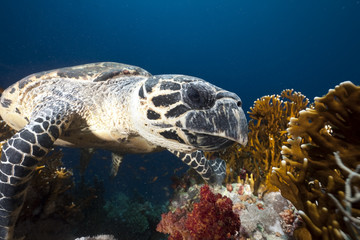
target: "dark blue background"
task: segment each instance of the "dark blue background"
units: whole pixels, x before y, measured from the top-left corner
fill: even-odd
[[[4,88],[23,77],[34,72],[78,64],[100,61],[116,61],[141,66],[153,74],[178,73],[197,76],[224,88],[236,92],[242,99],[245,112],[252,105],[254,100],[264,95],[279,93],[286,88],[294,88],[312,99],[327,93],[328,89],[345,80],[350,80],[357,84],[360,84],[360,1],[350,0],[304,0],[300,1],[288,0],[218,0],[186,0],[180,1],[158,0],[98,1],[82,0],[42,1],[38,0],[26,1],[2,0],[0,8],[0,85]],[[155,156],[146,175],[150,180],[164,171],[150,167],[158,164],[158,158],[166,158],[163,162],[170,161],[170,170],[179,162],[160,154]],[[133,184],[140,173],[136,172],[125,179]],[[125,181],[121,176],[116,181]],[[152,187],[144,186],[148,191]],[[127,173],[122,166],[122,173]],[[139,167],[131,166],[134,170]]]

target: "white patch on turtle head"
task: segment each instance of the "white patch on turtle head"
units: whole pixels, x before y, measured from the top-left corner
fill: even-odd
[[[211,84],[201,79],[195,77],[180,75],[157,75],[149,78],[133,93],[132,102],[132,119],[135,128],[140,135],[149,141],[162,147],[174,150],[186,152],[196,149],[211,151],[222,149],[236,142],[246,145],[247,141],[247,123],[245,115],[241,107],[241,100],[236,94],[226,91]]]

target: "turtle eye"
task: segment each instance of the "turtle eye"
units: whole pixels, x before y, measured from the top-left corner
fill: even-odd
[[[207,86],[203,84],[190,84],[185,88],[184,101],[191,107],[197,109],[206,109],[212,107],[214,103],[215,99],[215,94],[213,90]]]
[[[200,103],[201,101],[200,95],[199,91],[192,86],[188,88],[187,93],[188,98],[194,103]]]

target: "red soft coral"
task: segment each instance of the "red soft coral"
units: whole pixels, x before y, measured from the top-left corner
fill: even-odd
[[[170,212],[162,215],[162,219],[157,228],[158,231],[170,234],[169,240],[181,240],[185,239],[198,240],[224,240],[235,234],[240,227],[240,223],[239,216],[232,211],[232,202],[228,197],[223,197],[219,194],[213,194],[207,184],[200,189],[200,202],[194,204],[192,213],[187,211],[178,209],[173,213]]]
[[[170,234],[168,240],[178,240],[189,239],[190,234],[188,230],[185,227],[186,217],[187,211],[184,209],[177,208],[174,213],[170,211],[161,215],[162,218],[160,222],[157,226],[156,230],[163,233]]]

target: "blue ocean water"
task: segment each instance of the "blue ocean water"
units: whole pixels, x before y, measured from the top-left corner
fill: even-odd
[[[140,66],[153,74],[178,73],[200,77],[225,89],[235,92],[242,98],[244,111],[248,111],[256,99],[265,95],[280,93],[283,89],[292,88],[303,93],[311,100],[316,96],[326,94],[328,90],[343,81],[349,80],[360,85],[360,1],[352,0],[343,1],[331,0],[305,1],[285,0],[268,1],[236,0],[221,1],[215,0],[189,0],[177,1],[155,0],[151,1],[137,0],[111,0],[103,1],[67,0],[59,1],[23,0],[17,1],[3,0],[0,9],[0,87],[5,88],[14,82],[32,73],[62,67],[100,61],[114,61]],[[118,176],[114,179],[109,180],[110,154],[105,152],[97,152],[85,176],[99,175],[106,183],[106,196],[118,191],[124,191],[128,193],[138,192],[146,198],[155,202],[162,202],[166,200],[174,169],[188,169],[180,161],[166,153],[143,156],[129,156],[121,166]],[[68,166],[77,169],[79,151],[65,151],[69,160]]]

